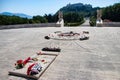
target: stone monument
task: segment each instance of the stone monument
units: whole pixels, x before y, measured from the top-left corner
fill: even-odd
[[[102,16],[102,10],[97,10],[97,15],[96,26],[102,26],[103,22],[101,18]]]
[[[62,25],[61,26],[61,27],[65,27],[64,26],[63,13],[60,11],[59,10],[58,17],[59,19],[57,23],[58,24]]]

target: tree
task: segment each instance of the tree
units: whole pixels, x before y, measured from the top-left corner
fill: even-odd
[[[95,26],[96,24],[96,17],[95,16],[91,16],[90,19],[89,23],[90,25],[91,26]]]
[[[102,9],[102,19],[107,19],[111,21],[120,22],[120,3],[117,3],[111,6],[109,6],[107,7]]]
[[[56,13],[55,15],[49,14],[48,15],[46,14],[45,13],[44,18],[46,18],[49,23],[54,22],[56,22]],[[57,15],[57,17],[58,17],[58,16]]]
[[[36,23],[46,23],[47,22],[46,18],[43,17],[38,15],[39,16],[33,16],[33,21]]]
[[[8,25],[21,24],[28,24],[29,23],[29,19],[25,18],[23,18],[16,16],[12,16],[0,15],[0,25]]]
[[[83,20],[83,16],[78,13],[72,12],[68,12],[70,13],[64,13],[64,18],[65,22],[73,23],[78,22],[84,21]]]

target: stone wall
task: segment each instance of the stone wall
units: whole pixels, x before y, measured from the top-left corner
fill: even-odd
[[[23,28],[31,28],[34,27],[32,28],[41,27],[60,27],[61,25],[60,24],[52,23],[41,23],[39,24],[25,24],[13,25],[0,25],[0,29],[10,29]]]
[[[120,22],[103,22],[103,27],[120,27]]]

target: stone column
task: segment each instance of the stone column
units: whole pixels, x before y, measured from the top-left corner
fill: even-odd
[[[59,19],[57,23],[58,24],[62,25],[61,26],[61,27],[65,27],[64,26],[63,13],[60,11],[59,10],[58,17]]]
[[[96,26],[102,26],[103,22],[101,18],[102,16],[102,10],[97,10],[97,15]]]

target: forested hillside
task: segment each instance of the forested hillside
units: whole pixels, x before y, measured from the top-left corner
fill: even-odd
[[[67,13],[74,12],[78,14],[83,15],[85,17],[89,17],[95,14],[96,10],[101,8],[97,7],[93,8],[92,5],[88,4],[77,3],[75,4],[68,4],[59,10],[63,12],[63,13]]]

